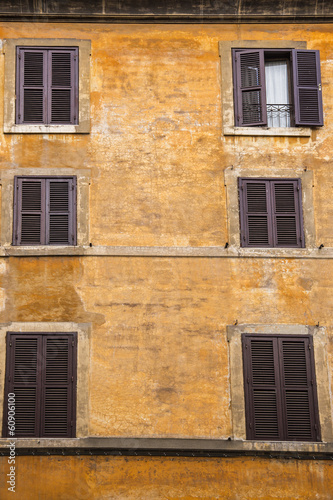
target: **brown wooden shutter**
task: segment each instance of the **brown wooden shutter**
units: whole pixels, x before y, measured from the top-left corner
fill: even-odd
[[[320,436],[312,341],[311,337],[274,336],[270,335],[245,335],[243,337],[243,359],[247,438],[261,440],[281,440],[320,441]]]
[[[234,51],[235,98],[236,108],[236,126],[244,126],[267,125],[266,95],[265,80],[264,51],[260,49],[258,50],[248,50]]]
[[[323,121],[322,91],[321,86],[320,61],[319,51],[315,50],[299,50],[293,49],[292,54],[294,89],[295,117],[295,124],[305,126],[323,126]]]
[[[271,182],[271,194],[273,215],[274,233],[274,247],[304,247],[304,239],[301,221],[302,221],[301,188],[301,180],[275,180]]]
[[[48,88],[49,92],[48,113],[48,123],[61,124],[72,124],[77,123],[77,113],[76,98],[78,89],[77,80],[76,62],[78,57],[78,50],[63,50],[57,49],[48,51],[48,61],[49,71]]]
[[[14,184],[14,208],[13,243],[16,245],[35,245],[44,244],[45,240],[45,184],[42,179],[32,178],[16,178]]]
[[[246,247],[304,247],[304,240],[301,193],[301,181],[297,179],[245,179],[239,178],[239,187],[240,217],[241,239],[241,246]]]
[[[241,246],[250,247],[268,247],[273,245],[272,222],[270,200],[270,190],[269,181],[257,179],[239,179],[240,209],[241,235]]]
[[[62,49],[52,48],[17,47],[17,69],[16,92],[17,96],[16,117],[16,123],[37,124],[78,124],[78,48],[66,48]]]
[[[65,178],[65,177],[44,178],[26,177],[25,178],[15,177],[14,186],[14,210],[13,245],[76,245],[76,177]]]
[[[47,78],[47,53],[45,49],[23,48],[18,48],[17,53],[17,98],[16,119],[17,123],[46,123]]]
[[[64,334],[33,334],[29,333],[23,334],[7,333],[7,342],[6,383],[5,390],[4,415],[8,416],[8,409],[7,405],[9,393],[15,393],[15,413],[16,425],[15,436],[11,436],[8,430],[7,418],[4,418],[3,427],[3,437],[75,437],[76,366],[76,333]]]
[[[47,213],[46,236],[46,244],[50,245],[55,244],[61,244],[76,245],[76,225],[75,214],[76,192],[76,178],[65,179],[59,178],[46,179]]]

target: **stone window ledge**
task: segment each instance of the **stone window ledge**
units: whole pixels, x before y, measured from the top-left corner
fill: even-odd
[[[235,127],[225,126],[223,129],[223,134],[227,136],[274,136],[297,137],[311,137],[312,132],[310,128],[304,127],[272,128],[274,127]]]

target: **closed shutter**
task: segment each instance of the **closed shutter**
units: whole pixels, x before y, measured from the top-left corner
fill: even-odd
[[[273,216],[274,228],[274,247],[304,247],[304,240],[301,222],[301,184],[300,180],[277,180],[271,182],[271,192]]]
[[[17,47],[17,92],[16,123],[37,124],[78,124],[78,48],[62,49],[47,48],[41,49],[32,47],[28,48]]]
[[[298,179],[245,179],[239,178],[239,185],[240,218],[241,238],[241,246],[246,247],[304,247],[304,240],[301,195],[301,181]]]
[[[22,334],[8,333],[7,338],[7,350],[6,383],[4,406],[5,410],[4,415],[8,415],[7,401],[9,393],[15,393],[15,437],[73,437],[75,433],[76,366],[76,334]],[[5,417],[3,425],[3,436],[8,437],[12,436],[8,430],[7,419]]]
[[[320,62],[319,51],[315,50],[294,50],[292,51],[294,88],[295,116],[295,124],[305,126],[323,126],[323,116],[322,93],[321,85]]]
[[[260,50],[243,50],[234,52],[235,78],[236,126],[244,126],[267,125],[266,95],[265,80],[264,52],[261,48]]]
[[[270,188],[269,181],[257,179],[255,180],[239,179],[240,206],[241,226],[241,245],[247,247],[251,246],[256,247],[268,247],[273,245],[272,225],[272,219],[270,203]]]
[[[13,245],[76,245],[76,177],[64,178],[53,178],[15,177],[14,194],[14,210]]]
[[[264,336],[243,335],[243,353],[247,439],[264,440],[320,441],[320,437],[312,341],[311,337]]]

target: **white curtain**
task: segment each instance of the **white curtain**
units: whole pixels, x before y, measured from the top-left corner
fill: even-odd
[[[275,108],[270,109],[270,105],[290,105],[289,97],[287,61],[265,61],[265,68],[266,92],[266,101],[268,106],[267,119],[269,127],[290,127],[290,113],[289,108],[284,108],[279,111]]]

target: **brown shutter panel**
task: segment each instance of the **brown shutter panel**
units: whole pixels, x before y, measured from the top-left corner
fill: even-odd
[[[15,195],[14,198],[14,206],[13,245],[22,245],[45,244],[45,182],[43,179],[29,178],[16,178],[14,184]]]
[[[235,100],[236,104],[236,126],[244,126],[267,125],[266,95],[265,80],[264,51],[260,49],[258,50],[243,50],[234,52],[235,78],[236,79],[235,90],[236,96]]]
[[[53,245],[61,244],[72,245],[76,245],[76,216],[75,212],[76,196],[76,178],[62,179],[63,178],[46,179],[47,211],[46,244]]]
[[[76,369],[74,372],[75,360],[75,339],[73,335],[64,335],[59,334],[43,337],[43,359],[45,359],[45,364],[43,372],[42,389],[41,437],[73,437],[74,421],[73,413],[74,411],[74,388],[76,384]]]
[[[318,412],[316,408],[315,379],[313,361],[313,350],[312,343],[310,338],[293,338],[289,339],[285,338],[278,339],[279,345],[281,378],[282,380],[282,398],[284,403],[285,435],[285,439],[289,440],[304,441],[316,441],[320,439],[319,424],[317,417]]]
[[[77,124],[77,112],[78,74],[77,69],[78,53],[78,49],[67,50],[56,49],[48,51],[48,63],[49,67],[48,80],[49,93],[48,114],[48,123],[55,124]]]
[[[278,352],[276,339],[264,337],[251,338],[243,336],[244,381],[246,397],[246,413],[247,433],[248,439],[265,440],[278,440],[282,439],[281,417],[280,383],[278,369]]]
[[[8,410],[7,405],[9,393],[15,393],[15,437],[37,437],[39,432],[38,417],[40,410],[40,390],[39,375],[40,369],[39,365],[40,359],[38,355],[41,347],[41,339],[36,335],[31,335],[28,337],[12,334],[7,334],[7,353],[6,376],[6,383],[4,407],[5,408],[4,415],[3,436],[12,437],[8,430],[7,420]]]
[[[319,51],[315,50],[298,50],[294,49],[292,52],[293,66],[294,90],[295,114],[295,124],[305,126],[323,126],[323,121],[322,91],[321,86],[320,62]]]
[[[15,437],[75,437],[76,399],[76,333],[60,334],[27,333],[23,334],[7,333],[7,340],[6,381],[5,388],[4,415],[8,416],[8,393],[15,393]],[[12,437],[8,429],[7,417],[3,419],[3,436]]]
[[[271,191],[274,231],[274,247],[304,247],[304,238],[302,224],[301,189],[301,180],[275,180],[271,182]]]
[[[267,247],[272,246],[273,242],[270,197],[270,190],[269,181],[257,179],[239,179],[240,211],[241,235],[241,246],[248,247]]]
[[[47,51],[42,49],[26,48],[17,48],[17,96],[16,123],[46,123],[47,78]]]

